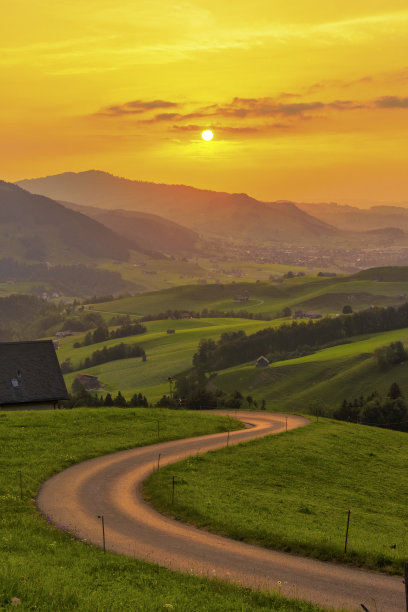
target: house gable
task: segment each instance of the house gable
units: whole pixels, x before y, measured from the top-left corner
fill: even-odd
[[[55,404],[61,400],[67,399],[68,395],[52,340],[21,342],[12,342],[0,343],[0,407],[16,407],[20,405],[29,406],[46,403]]]

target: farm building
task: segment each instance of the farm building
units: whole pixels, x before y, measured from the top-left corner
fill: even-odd
[[[167,334],[175,334],[175,329],[167,329]]]
[[[270,362],[269,361],[266,357],[262,355],[256,361],[256,367],[266,367],[268,366]]]
[[[50,339],[43,341],[19,342],[0,343],[0,409],[48,409],[58,407],[61,400],[67,399],[68,395],[53,343]]]
[[[98,390],[102,389],[102,386],[97,376],[81,373],[80,373],[76,375],[75,380],[78,380],[81,384],[86,390]]]

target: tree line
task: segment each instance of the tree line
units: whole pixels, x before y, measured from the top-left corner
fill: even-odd
[[[118,272],[96,268],[90,268],[82,264],[70,265],[55,265],[51,266],[46,263],[25,264],[12,258],[1,258],[0,263],[0,282],[15,281],[30,281],[46,283],[53,290],[69,295],[86,296],[104,293],[108,290],[113,293],[123,292],[127,285]]]
[[[78,348],[106,341],[112,339],[116,339],[146,333],[146,327],[138,322],[132,323],[129,321],[116,329],[109,331],[108,327],[104,324],[97,327],[93,332],[89,331],[85,336],[83,342],[75,342],[73,346],[74,348]]]
[[[70,358],[61,363],[61,371],[64,374],[77,370],[87,369],[93,366],[116,360],[129,358],[142,357],[142,361],[146,361],[146,354],[144,349],[140,345],[136,344],[131,345],[123,343],[110,347],[103,346],[105,347],[94,352],[83,360],[76,366],[73,365]]]
[[[347,342],[347,338],[358,335],[379,332],[408,327],[408,302],[398,307],[372,308],[349,315],[343,315],[333,318],[324,318],[316,321],[302,322],[295,321],[290,324],[284,324],[277,328],[266,328],[248,336],[244,331],[224,333],[217,343],[212,340],[201,340],[198,349],[193,358],[193,366],[205,372],[209,372],[230,367],[256,359],[261,355],[273,358],[274,354],[290,353],[297,350],[301,347],[308,347],[314,350],[326,346]]]
[[[377,426],[389,429],[408,432],[408,407],[403,397],[398,385],[395,381],[391,385],[386,397],[382,398],[376,391],[366,397],[361,396],[350,401],[344,399],[341,405],[333,414],[334,418],[345,421]]]

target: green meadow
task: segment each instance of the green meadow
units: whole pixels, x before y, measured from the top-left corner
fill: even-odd
[[[220,582],[173,572],[155,565],[108,553],[76,539],[62,529],[57,529],[38,513],[35,506],[35,496],[41,483],[55,473],[81,460],[123,449],[157,442],[157,418],[160,422],[160,441],[226,430],[231,426],[230,420],[221,416],[174,411],[131,409],[76,409],[71,411],[0,412],[0,439],[2,450],[0,457],[0,551],[1,557],[0,610],[11,610],[17,604],[22,611],[37,610],[44,612],[110,612],[114,610],[137,610],[149,612],[171,609],[187,612],[221,610],[234,611],[324,612],[322,608],[305,603],[284,599],[277,593],[260,593]],[[22,487],[20,491],[20,472]]]
[[[318,311],[324,314],[340,314],[344,305],[350,304],[355,311],[373,306],[385,306],[403,303],[408,292],[408,280],[385,280],[381,281],[371,278],[362,278],[358,275],[328,278],[311,275],[276,281],[242,282],[242,281],[203,285],[191,284],[153,291],[100,304],[95,304],[94,309],[101,312],[117,313],[142,316],[173,310],[201,311],[204,309],[222,311],[234,311],[245,310],[255,314],[275,316],[286,307],[308,311]],[[248,291],[248,302],[237,302],[234,298]]]
[[[408,536],[406,527],[408,519],[408,447],[405,433],[320,419],[306,427],[190,458],[162,469],[151,476],[145,486],[145,493],[155,507],[171,516],[232,538],[294,553],[399,574],[403,573],[403,564],[408,557]],[[345,553],[345,536],[349,509],[351,512],[347,549]],[[173,475],[175,479],[175,499],[173,505],[169,493]]]
[[[313,412],[321,404],[329,411],[339,406],[343,399],[350,399],[371,394],[375,389],[381,394],[386,395],[392,382],[397,382],[405,396],[408,397],[408,362],[397,364],[385,370],[380,370],[373,355],[374,349],[398,340],[408,345],[408,329],[400,329],[351,339],[345,344],[324,349],[300,358],[271,363],[267,368],[255,368],[253,363],[238,366],[220,371],[212,380],[212,386],[228,392],[238,388],[244,395],[250,395],[255,399],[266,399],[268,409],[276,410]]]
[[[104,346],[109,347],[123,342],[127,344],[140,344],[146,351],[147,361],[143,362],[140,358],[118,360],[88,368],[87,373],[96,375],[103,384],[106,391],[120,391],[128,398],[135,392],[141,392],[146,395],[149,401],[156,401],[165,393],[169,393],[168,378],[191,368],[193,356],[197,349],[200,339],[205,338],[218,339],[224,332],[243,329],[248,333],[253,333],[272,324],[279,325],[281,321],[268,322],[245,319],[189,319],[154,321],[145,323],[148,332],[138,335],[104,342],[74,349],[72,344],[83,341],[84,333],[63,339],[57,352],[60,363],[70,358],[75,368],[86,357]],[[65,376],[66,383],[69,389],[77,371]],[[175,334],[167,334],[168,328],[175,329]]]
[[[158,291],[172,287],[203,283],[223,283],[228,284],[234,281],[242,280],[251,283],[268,281],[271,275],[281,276],[291,270],[295,272],[300,271],[305,272],[305,266],[290,266],[281,264],[263,263],[248,261],[226,261],[218,262],[210,257],[168,258],[149,258],[132,251],[131,261],[114,264],[108,261],[104,262],[104,268],[110,269],[119,272],[125,280],[131,282],[139,291]]]

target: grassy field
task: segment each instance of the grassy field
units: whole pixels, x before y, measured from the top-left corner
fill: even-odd
[[[406,434],[321,419],[308,427],[194,457],[162,469],[149,478],[145,487],[146,495],[158,509],[177,518],[236,539],[326,560],[334,560],[393,573],[402,573],[403,563],[408,556],[408,536],[406,527],[408,519],[408,450]],[[176,493],[174,506],[170,502],[169,489],[173,474],[176,479]],[[349,508],[351,513],[347,554],[344,553],[347,517]]]
[[[286,279],[281,282],[237,282],[233,283],[229,280],[226,284],[186,285],[142,294],[105,303],[94,305],[94,309],[101,312],[110,312],[142,316],[173,309],[201,312],[205,307],[209,310],[232,311],[246,310],[253,313],[259,313],[274,316],[286,307],[308,311],[319,311],[323,314],[339,314],[345,304],[350,304],[354,310],[360,310],[374,305],[385,306],[403,303],[408,292],[408,280],[393,280],[380,282],[376,280],[350,276],[331,278],[313,276]],[[234,297],[248,291],[249,297],[247,302],[235,302]]]
[[[155,611],[170,609],[188,612],[194,610],[205,612],[216,610],[238,611],[323,612],[323,608],[281,598],[277,593],[259,593],[210,580],[172,572],[154,565],[107,553],[75,539],[63,530],[57,529],[36,512],[34,497],[41,483],[53,474],[78,461],[126,448],[157,442],[157,418],[160,422],[161,440],[227,430],[231,423],[226,418],[181,412],[134,409],[77,409],[73,411],[15,412],[0,412],[0,438],[2,449],[0,458],[0,553],[2,558],[0,588],[0,610],[11,610],[18,604],[20,610],[39,610],[43,612],[106,612],[126,610]],[[19,471],[22,475],[22,497],[20,497]],[[21,603],[11,603],[16,597]]]
[[[183,258],[153,259],[133,252],[129,263],[113,264],[109,262],[105,262],[103,267],[119,272],[124,279],[131,282],[142,291],[158,291],[172,287],[195,284],[204,282],[209,283],[230,283],[234,280],[243,280],[251,283],[267,281],[270,275],[278,275],[282,276],[290,270],[305,272],[305,267],[268,263],[261,264],[257,262],[232,260],[220,262],[214,261],[210,258],[200,257]]]
[[[248,333],[253,333],[269,325],[280,325],[282,321],[265,322],[245,319],[217,319],[195,319],[154,321],[146,323],[147,330],[145,334],[109,341],[76,349],[72,348],[74,343],[83,340],[84,333],[63,339],[57,352],[60,363],[69,357],[75,368],[87,356],[104,346],[112,346],[123,342],[127,344],[139,344],[146,350],[147,362],[142,362],[140,358],[114,361],[87,369],[87,373],[96,375],[108,391],[120,391],[128,398],[136,391],[145,394],[149,401],[155,401],[169,391],[167,379],[192,367],[192,358],[197,349],[200,339],[205,338],[218,339],[223,332],[243,329]],[[69,389],[77,372],[65,376]],[[167,328],[175,329],[175,334],[167,334]]]
[[[253,363],[241,365],[218,372],[212,382],[212,386],[228,392],[238,388],[244,396],[250,395],[257,400],[266,399],[267,409],[278,410],[307,412],[320,402],[330,410],[339,406],[343,399],[353,399],[362,395],[366,396],[376,390],[381,394],[386,395],[392,382],[398,382],[404,395],[408,398],[408,362],[395,365],[383,371],[379,368],[372,354],[376,348],[398,340],[408,344],[408,328],[375,334],[369,336],[352,338],[349,343],[321,350],[301,358],[275,362],[266,368],[255,368]]]
[[[342,400],[369,395],[374,389],[385,396],[392,382],[397,382],[404,394],[408,397],[408,364],[396,365],[384,371],[380,371],[373,356],[374,349],[399,339],[408,345],[408,328],[353,338],[345,344],[321,350],[301,358],[275,362],[266,368],[255,368],[252,362],[220,371],[211,382],[211,387],[231,392],[237,389],[245,396],[250,395],[256,400],[266,400],[268,410],[309,411],[319,402],[326,406],[329,412],[339,405]],[[201,338],[219,338],[223,332],[244,329],[249,335],[268,325],[281,325],[284,319],[267,322],[244,319],[188,319],[173,321],[156,321],[145,324],[148,331],[144,334],[74,349],[72,344],[83,339],[84,333],[61,340],[58,356],[61,363],[69,357],[75,367],[86,357],[103,346],[110,346],[123,342],[128,344],[139,343],[146,351],[148,361],[144,362],[139,358],[113,361],[86,369],[88,373],[96,375],[103,384],[105,391],[116,393],[119,388],[128,399],[136,392],[145,394],[150,402],[155,402],[164,394],[169,392],[168,377],[176,375],[192,367],[192,359]],[[69,389],[77,373],[76,371],[64,376]],[[176,330],[175,334],[165,333],[169,326]]]

